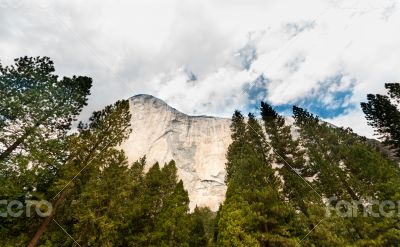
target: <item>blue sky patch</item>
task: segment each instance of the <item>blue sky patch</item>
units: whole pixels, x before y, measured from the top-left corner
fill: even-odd
[[[256,80],[251,83],[246,84],[245,88],[242,90],[247,93],[248,97],[248,103],[245,108],[245,112],[249,112],[253,113],[257,116],[259,114],[259,110],[261,101],[265,99],[267,96],[267,92],[266,88],[269,81],[262,73]]]
[[[320,87],[310,92],[307,97],[285,104],[274,106],[277,111],[283,115],[292,116],[292,108],[294,104],[305,109],[323,118],[331,118],[339,116],[345,113],[350,109],[353,109],[357,106],[350,102],[350,100],[353,95],[353,91],[356,80],[352,78],[350,85],[341,89],[340,85],[344,76],[343,74],[339,73],[332,77],[331,77],[320,83]],[[248,103],[245,110],[254,113],[258,115],[259,113],[260,102],[263,100],[268,102],[267,97],[267,84],[269,81],[263,74],[252,83],[248,84],[245,90],[248,95]]]
[[[240,58],[241,67],[246,70],[249,70],[252,64],[257,58],[257,54],[256,47],[253,42],[249,41],[244,47],[239,50],[238,54]]]

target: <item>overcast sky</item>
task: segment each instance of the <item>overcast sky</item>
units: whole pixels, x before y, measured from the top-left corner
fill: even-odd
[[[94,81],[90,103],[84,114],[120,99],[143,93],[151,94],[164,100],[172,106],[188,114],[224,116],[229,117],[235,109],[254,112],[261,99],[267,101],[278,107],[283,114],[289,114],[293,103],[304,107],[337,125],[351,127],[358,133],[371,136],[373,131],[367,126],[359,105],[360,101],[365,101],[367,93],[382,93],[384,82],[400,82],[400,23],[399,2],[392,0],[299,1],[273,0],[221,0],[199,1],[184,0],[134,1],[111,0],[107,1],[91,0],[80,1],[74,0],[57,1],[39,0],[0,0],[0,59],[3,64],[10,64],[14,58],[21,56],[50,56],[54,61],[59,75],[86,75],[92,77]]]

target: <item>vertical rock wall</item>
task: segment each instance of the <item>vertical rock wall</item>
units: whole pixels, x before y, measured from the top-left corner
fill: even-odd
[[[204,116],[191,116],[184,114],[169,106],[161,100],[150,95],[138,95],[130,98],[130,105],[132,116],[132,133],[128,139],[122,146],[127,155],[130,162],[134,161],[145,155],[147,156],[148,167],[158,161],[161,166],[172,159],[176,161],[179,177],[183,180],[185,187],[188,191],[190,199],[190,206],[192,210],[196,205],[201,206],[207,206],[216,211],[223,200],[225,195],[226,187],[224,183],[225,173],[226,152],[231,141],[230,132],[230,119],[219,118]]]

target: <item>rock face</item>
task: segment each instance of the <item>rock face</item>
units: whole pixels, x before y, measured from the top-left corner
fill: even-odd
[[[191,210],[196,206],[207,206],[211,209],[216,211],[224,198],[226,190],[224,182],[225,174],[226,152],[231,141],[230,132],[230,119],[205,116],[189,116],[171,107],[161,100],[150,95],[141,94],[130,98],[130,109],[132,116],[132,135],[122,144],[122,148],[126,153],[131,163],[146,155],[148,168],[158,161],[161,166],[173,159],[176,163],[179,176],[182,180],[189,194]]]

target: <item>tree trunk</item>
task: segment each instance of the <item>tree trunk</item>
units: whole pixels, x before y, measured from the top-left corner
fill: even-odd
[[[20,137],[9,147],[2,153],[0,155],[0,161],[2,161],[6,159],[23,141],[28,137],[30,133],[28,132],[25,133],[25,134]]]
[[[344,176],[343,174],[339,174],[338,176],[340,181],[341,181],[342,185],[344,186],[346,190],[349,194],[353,200],[358,201],[359,199],[355,192],[353,190],[350,186],[346,180],[343,176]]]
[[[20,137],[9,147],[2,153],[0,155],[0,162],[4,160],[21,144],[44,122],[47,118],[48,117],[47,115],[41,119],[37,122],[36,122],[34,126],[28,128],[24,134]]]
[[[63,202],[67,195],[67,190],[63,190],[57,200],[55,202],[53,206],[53,210],[52,214],[43,221],[36,232],[34,236],[31,240],[28,246],[29,247],[35,247],[40,238],[43,234],[45,232],[46,228],[52,220],[53,219],[57,209]],[[89,151],[89,152],[86,156],[85,160],[82,163],[84,168],[87,165],[92,156],[96,149],[98,149],[100,145],[103,141],[105,137],[99,139],[95,144]],[[110,128],[109,126],[105,129],[107,130]]]
[[[28,247],[32,247],[36,246],[37,243],[45,231],[47,227],[53,219],[55,215],[57,209],[61,204],[64,200],[67,194],[67,191],[63,191],[60,196],[55,202],[53,206],[53,210],[50,216],[46,217],[39,227],[35,234],[28,245]]]

